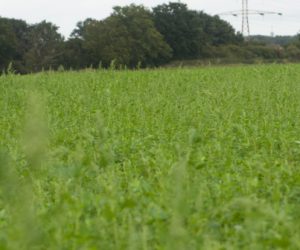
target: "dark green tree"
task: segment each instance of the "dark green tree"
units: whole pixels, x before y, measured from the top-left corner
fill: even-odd
[[[96,67],[101,61],[104,66],[109,66],[112,61],[119,65],[125,65],[129,67],[134,67],[140,64],[143,66],[151,66],[158,65],[167,61],[171,58],[171,50],[167,43],[164,41],[163,37],[156,29],[149,11],[142,6],[132,5],[124,7],[115,7],[111,16],[102,21],[98,21],[89,19],[84,22],[80,23],[74,31],[73,35],[83,40],[83,47],[89,58],[89,63]]]
[[[87,31],[87,27],[88,27],[97,21],[96,19],[88,18],[86,20],[78,22],[76,27],[71,34],[71,38],[77,38],[82,39],[84,38]]]
[[[6,69],[9,63],[13,63],[13,69],[21,73],[25,73],[26,69],[24,68],[23,57],[25,52],[28,48],[29,41],[28,34],[29,25],[25,21],[13,19],[4,18],[0,18],[0,70],[2,71]]]
[[[76,70],[88,67],[89,65],[89,58],[86,51],[83,46],[83,42],[81,39],[77,38],[70,38],[69,40],[65,41],[63,48],[63,54],[61,59],[61,63],[65,68],[70,69],[72,69],[71,68]]]
[[[144,7],[135,5],[132,5],[124,7],[115,7],[112,15],[110,18],[112,23],[117,26],[123,24],[123,32],[127,32],[129,36],[127,41],[130,49],[129,52],[129,65],[134,66],[138,63],[142,63],[142,65],[158,65],[167,61],[171,58],[172,52],[170,47],[164,40],[163,36],[158,32],[152,19],[151,12]]]
[[[29,36],[30,45],[28,51],[24,54],[24,59],[27,70],[31,72],[35,72],[39,71],[43,69],[56,69],[61,62],[63,44],[64,40],[62,36],[58,32],[58,27],[53,24],[49,22],[44,21],[42,22],[31,26],[28,36]]]
[[[200,17],[196,11],[189,10],[186,4],[175,2],[177,3],[172,3],[160,5],[154,8],[153,9],[153,18],[157,29],[164,37],[166,41],[170,46],[173,50],[174,58],[176,59],[180,59],[197,58],[201,53],[207,42],[207,38],[205,37],[203,20]]]
[[[243,39],[241,35],[236,35],[234,30],[230,24],[222,20],[217,16],[211,16],[204,13],[191,10],[189,10],[186,4],[175,2],[171,2],[168,4],[164,4],[153,8],[153,19],[158,30],[164,37],[173,50],[174,54],[174,59],[187,59],[200,58],[206,56],[210,47],[234,43],[240,43]]]
[[[90,28],[93,24],[98,22],[94,19],[89,18],[82,22],[78,22],[76,27],[71,34],[71,36],[64,44],[63,50],[62,63],[66,68],[79,69],[86,68],[94,64],[95,65],[100,62],[93,63],[93,59],[95,50],[89,49],[87,47],[86,39],[90,34],[87,33],[87,29],[91,29]]]
[[[234,29],[229,23],[225,21],[220,19],[219,16],[211,16],[203,12],[199,12],[199,14],[198,14],[203,21],[205,34],[208,39],[209,44],[216,46],[230,44],[240,44],[244,41],[242,34],[238,33],[237,35]]]
[[[286,55],[290,60],[295,61],[299,61],[300,59],[300,34],[297,34],[290,43],[286,47]]]

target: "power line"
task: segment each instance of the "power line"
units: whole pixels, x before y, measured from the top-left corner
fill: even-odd
[[[258,15],[262,16],[269,15],[280,15],[281,17],[282,13],[280,12],[265,11],[259,10],[250,10],[249,7],[248,0],[242,0],[242,8],[241,10],[225,12],[218,14],[218,15],[222,16],[231,15],[229,16],[239,17],[239,15],[242,19],[242,25],[241,31],[245,38],[248,39],[249,39],[250,35],[250,27],[249,16],[252,15]]]

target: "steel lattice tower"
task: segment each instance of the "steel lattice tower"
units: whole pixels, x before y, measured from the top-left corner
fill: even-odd
[[[241,31],[245,38],[248,40],[250,36],[250,27],[249,16],[252,15],[258,15],[262,16],[269,15],[282,15],[282,13],[278,12],[267,11],[255,10],[249,10],[249,7],[248,0],[242,0],[242,9],[237,11],[231,11],[218,14],[218,15],[222,16],[226,15],[230,15],[236,17],[242,16],[242,26]]]
[[[249,19],[249,15],[248,0],[242,0],[242,27],[241,31],[242,29],[242,34],[243,34],[249,37],[250,35],[250,28]]]

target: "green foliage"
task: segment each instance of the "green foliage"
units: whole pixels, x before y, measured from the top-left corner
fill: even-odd
[[[236,33],[233,27],[227,22],[223,20],[222,20],[217,16],[211,16],[202,12],[198,14],[204,21],[204,27],[205,35],[208,39],[208,43],[214,46],[226,45],[231,44],[237,44],[241,45],[243,43],[244,39],[241,33]]]
[[[119,65],[125,65],[131,67],[136,67],[139,62],[144,66],[154,66],[168,61],[171,57],[171,49],[164,41],[162,35],[157,31],[151,18],[151,13],[142,6],[131,5],[126,7],[115,7],[111,16],[102,21],[91,20],[89,19],[82,23],[79,23],[78,28],[73,34],[82,38],[84,48],[90,56],[90,64],[97,66],[101,60],[104,66],[108,67],[113,59]]]
[[[295,44],[289,44],[291,45],[287,46],[286,51],[287,55],[289,58],[297,61],[300,60],[300,50],[299,46],[298,46]]]
[[[61,59],[63,40],[62,36],[57,32],[58,28],[51,23],[44,21],[34,25],[28,25],[25,21],[5,18],[0,18],[0,71],[5,71],[10,63],[12,63],[14,70],[19,73],[25,73],[41,71],[42,69],[57,68]]]
[[[30,42],[30,46],[29,50],[25,52],[24,58],[25,64],[27,67],[28,71],[33,72],[41,71],[43,69],[54,69],[58,67],[60,63],[61,49],[63,45],[63,38],[58,32],[58,27],[48,22],[44,21],[30,27],[29,38]]]
[[[300,69],[299,65],[273,65],[264,66],[145,70],[136,71],[90,70],[83,72],[47,72],[28,76],[6,75],[0,77],[0,248],[5,249],[223,249],[299,249],[300,219],[300,178],[299,171],[300,149],[299,139],[300,129]]]
[[[251,40],[254,41],[266,44],[273,44],[282,46],[286,46],[296,41],[296,36],[272,36],[254,35],[256,36],[251,36]]]
[[[207,45],[214,45],[214,46],[239,42],[241,40],[239,35],[236,35],[234,30],[230,24],[220,19],[216,16],[213,17],[201,12],[189,10],[186,4],[175,2],[171,2],[168,4],[164,4],[153,8],[153,18],[158,31],[162,34],[169,45],[170,45],[174,52],[174,58],[179,59],[198,58],[204,56],[207,49]]]
[[[84,47],[84,43],[82,39],[75,37],[76,38],[71,38],[64,43],[62,54],[63,52],[63,54],[61,62],[66,68],[79,69],[87,68],[90,65],[88,52]]]
[[[236,32],[230,24],[216,16],[211,16],[203,12],[189,9],[187,5],[180,2],[171,2],[167,4],[158,5],[151,10],[141,5],[132,4],[122,7],[118,6],[114,8],[110,16],[102,20],[88,18],[84,21],[80,21],[67,40],[59,33],[56,25],[46,21],[31,25],[21,20],[0,18],[0,72],[5,74],[9,65],[13,66],[12,71],[20,74],[33,73],[48,70],[58,70],[60,65],[67,69],[77,70],[91,68],[95,69],[100,67],[109,68],[113,62],[116,69],[137,69],[155,67],[172,64],[176,62],[193,64],[194,61],[206,61],[219,64],[230,63],[295,62],[300,60],[300,48],[297,36],[293,37],[274,37],[253,36],[250,41],[244,41],[242,34]]]
[[[157,6],[153,10],[153,18],[156,26],[158,30],[164,37],[167,42],[173,50],[174,54],[174,58],[179,59],[199,56],[203,47],[206,43],[207,39],[204,32],[204,26],[201,19],[198,14],[194,11],[188,10],[187,5],[180,3],[170,3]]]
[[[28,48],[28,26],[25,22],[21,20],[2,18],[0,16],[0,72],[5,71],[10,63],[13,62],[15,69],[19,72],[24,73],[25,71],[24,63],[23,58],[25,52]]]
[[[292,42],[287,46],[286,47],[286,51],[287,57],[291,60],[296,61],[300,60],[300,35],[298,34]]]

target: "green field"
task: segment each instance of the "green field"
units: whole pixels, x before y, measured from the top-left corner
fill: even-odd
[[[0,78],[0,249],[104,249],[170,250],[215,249],[300,249],[300,65],[271,65],[267,66],[242,66],[234,67],[142,70],[138,71],[89,70],[80,72],[43,73],[25,76],[9,75]]]

